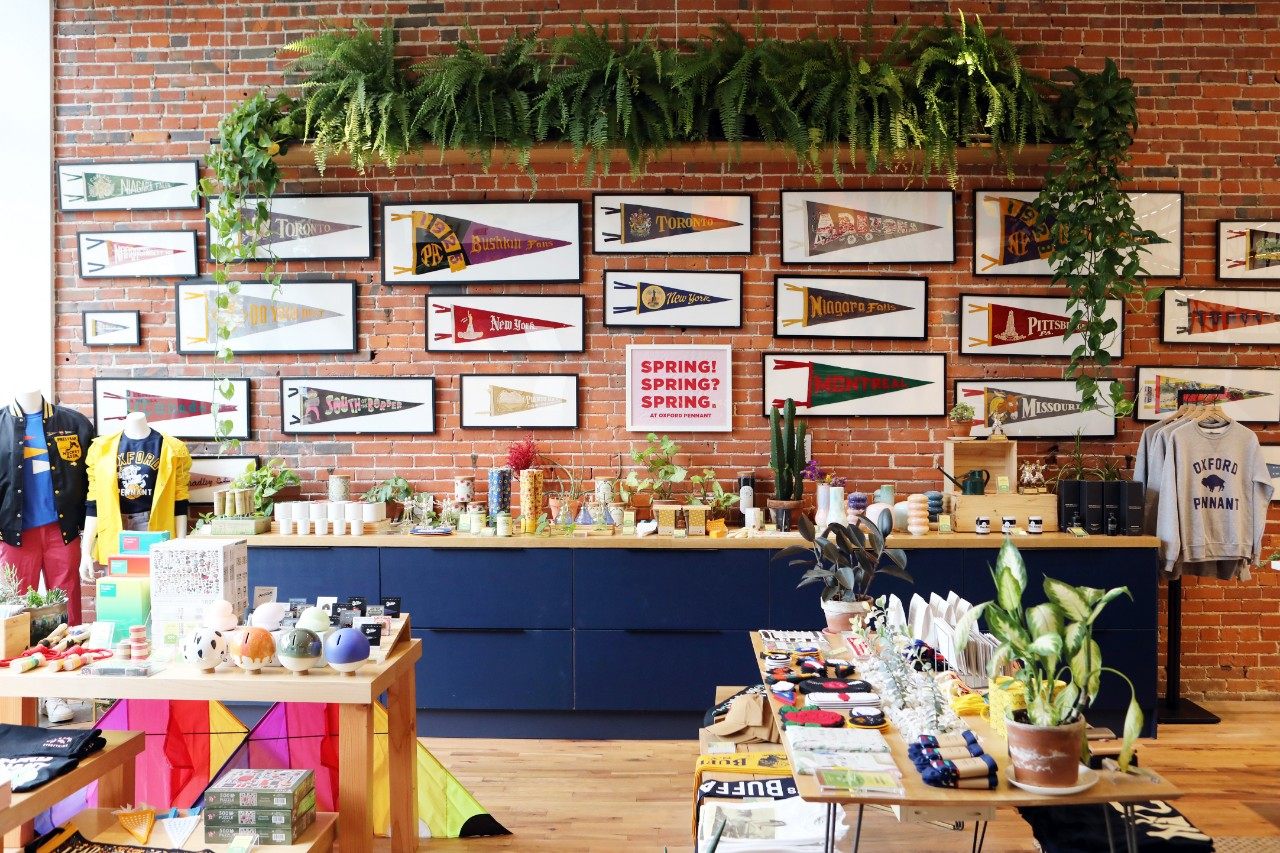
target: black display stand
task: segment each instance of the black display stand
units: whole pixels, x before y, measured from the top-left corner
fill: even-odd
[[[1166,660],[1166,696],[1161,702],[1158,722],[1173,724],[1220,724],[1220,718],[1200,705],[1180,695],[1181,610],[1182,598],[1182,582],[1180,577],[1168,580],[1168,604],[1167,608],[1168,622]]]

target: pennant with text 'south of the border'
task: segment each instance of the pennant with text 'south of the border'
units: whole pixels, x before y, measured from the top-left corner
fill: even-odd
[[[1177,333],[1188,335],[1213,333],[1272,324],[1280,322],[1280,313],[1260,310],[1202,300],[1193,297],[1175,300],[1176,305],[1187,308],[1187,324],[1176,328]]]
[[[1000,221],[1000,255],[996,257],[986,254],[980,256],[987,264],[980,270],[984,272],[992,267],[1037,260],[1048,261],[1054,245],[1053,218],[1042,217],[1032,201],[1003,196],[987,196],[983,197],[983,203],[997,205]]]
[[[85,172],[81,174],[74,174],[67,177],[68,182],[83,181],[84,188],[83,195],[67,196],[68,201],[79,202],[95,202],[156,192],[183,186],[183,182],[173,182],[123,176],[99,172]]]
[[[121,242],[104,238],[85,238],[85,251],[90,251],[106,244],[107,259],[105,263],[89,261],[86,265],[90,272],[98,272],[106,268],[134,263],[171,255],[182,254],[188,250],[177,248],[146,246]]]
[[[942,226],[810,200],[805,202],[808,240],[808,254],[816,255],[849,249],[935,230]]]
[[[263,225],[256,244],[263,246],[290,242],[352,230],[360,227],[360,225],[331,222],[315,218],[281,212],[271,211],[267,222]],[[252,221],[256,214],[256,208],[243,207],[240,212],[245,221]]]
[[[499,337],[566,328],[570,328],[570,324],[542,319],[532,318],[461,305],[446,306],[438,304],[435,309],[437,314],[452,314],[453,329],[452,333],[434,333],[434,340],[450,340],[456,344],[467,344]]]
[[[413,256],[409,265],[392,267],[395,275],[422,275],[447,269],[457,273],[470,266],[538,253],[569,245],[568,241],[531,235],[469,220],[437,214],[424,210],[414,210],[407,213],[391,213],[391,221],[409,220],[413,231]]]
[[[912,309],[910,307],[883,300],[848,294],[822,288],[787,283],[786,290],[800,293],[802,301],[802,316],[798,318],[787,318],[782,320],[782,326],[800,325],[804,327],[847,320],[873,317]]]
[[[357,394],[351,394],[310,386],[297,386],[289,390],[288,397],[296,399],[298,413],[290,415],[290,425],[316,425],[349,418],[403,411],[422,406],[423,402],[410,402]]]
[[[126,325],[112,322],[94,319],[89,321],[89,334],[92,338],[117,332],[124,331],[128,328]]]
[[[489,408],[487,412],[478,412],[493,417],[514,414],[566,403],[567,399],[492,384],[489,389]]]
[[[635,306],[622,305],[613,307],[613,314],[643,314],[666,310],[700,306],[731,301],[727,298],[646,282],[640,280],[638,285],[620,282],[614,282],[614,289],[618,291],[634,291],[636,298]]]
[[[107,399],[120,399],[125,401],[126,415],[107,417],[102,420],[123,420],[128,413],[141,412],[151,421],[169,421],[211,414],[213,407],[211,402],[155,395],[126,389],[124,396],[111,392],[105,392],[103,396]],[[223,413],[236,411],[236,406],[221,402],[218,410]]]
[[[189,343],[209,343],[213,333],[221,327],[229,330],[229,339],[237,339],[263,332],[340,316],[337,312],[306,305],[243,294],[230,294],[228,307],[224,310],[217,307],[216,299],[207,291],[187,294],[186,299],[205,303],[201,312],[205,320],[206,327],[204,336],[187,337]]]
[[[627,244],[740,226],[744,223],[703,214],[668,209],[647,205],[623,202],[616,207],[604,206],[601,211],[604,216],[618,216],[621,224],[618,232],[603,232],[604,242],[617,242]]]
[[[803,361],[779,358],[771,364],[773,370],[803,369],[807,371],[806,389],[808,396],[804,401],[797,400],[797,405],[812,408],[871,397],[919,387],[932,384],[931,380],[923,380],[849,368],[813,361]],[[773,405],[781,405],[783,401],[777,400]]]
[[[1083,409],[1081,401],[1056,398],[987,386],[982,388],[966,388],[963,392],[964,397],[982,397],[985,426],[995,426],[994,416],[999,415],[1001,423],[1007,425],[1080,413]]]
[[[1141,391],[1143,405],[1158,414],[1175,411],[1179,406],[1178,391],[1192,391],[1205,388],[1222,389],[1216,398],[1221,402],[1234,402],[1271,396],[1271,392],[1262,391],[1225,386],[1170,376],[1157,374],[1144,381]]]
[[[1254,228],[1249,228],[1242,230],[1231,230],[1227,232],[1227,241],[1244,238],[1243,258],[1227,258],[1227,267],[1231,269],[1243,267],[1252,270],[1280,266],[1280,232]]]
[[[1070,324],[1069,316],[1032,310],[1018,306],[994,302],[983,305],[969,305],[969,313],[973,314],[983,312],[987,313],[987,338],[969,337],[969,345],[997,347],[1051,338],[1064,338]]]

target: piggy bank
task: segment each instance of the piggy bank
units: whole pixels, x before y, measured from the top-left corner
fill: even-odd
[[[205,608],[203,622],[203,626],[225,632],[229,632],[238,625],[238,620],[230,602],[223,600],[217,600],[212,602]]]
[[[329,614],[319,607],[311,606],[303,610],[297,620],[297,627],[308,629],[318,634],[328,631],[331,626]]]
[[[203,672],[211,672],[227,659],[228,641],[222,631],[211,628],[203,627],[195,630],[185,639],[182,648],[182,655],[185,661]]]
[[[269,631],[275,631],[279,629],[284,618],[288,612],[288,605],[280,602],[267,602],[257,607],[251,615],[249,621],[252,626],[259,627]]]
[[[304,628],[294,628],[282,632],[276,647],[280,663],[285,668],[298,675],[304,675],[309,670],[319,665],[322,659],[323,648],[320,636],[314,631]]]
[[[270,633],[263,628],[255,627],[247,627],[232,633],[229,643],[229,655],[232,662],[249,673],[256,673],[270,662],[275,652],[275,643]]]
[[[351,675],[370,657],[370,644],[362,632],[354,628],[344,628],[333,632],[324,640],[324,652],[326,661],[333,669],[346,675]]]

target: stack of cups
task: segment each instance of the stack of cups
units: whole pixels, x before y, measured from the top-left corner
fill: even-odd
[[[220,517],[228,515],[227,504],[230,494],[229,490],[223,490],[213,491],[213,516]]]
[[[310,502],[308,506],[310,524],[313,534],[319,536],[327,535],[329,527],[328,520],[328,510],[325,502]]]
[[[310,531],[310,516],[307,502],[299,502],[293,503],[293,521],[296,535],[308,535]]]
[[[277,533],[284,535],[288,535],[292,534],[293,528],[293,504],[289,502],[276,502],[274,505],[274,516],[277,526]]]
[[[856,491],[849,493],[847,500],[848,511],[847,516],[849,524],[855,523],[857,518],[865,513],[868,503],[868,497],[866,493]]]
[[[356,536],[363,535],[364,531],[364,524],[361,504],[357,502],[350,502],[345,505],[345,518],[351,535]]]
[[[327,515],[332,534],[335,535],[345,535],[347,531],[347,526],[345,522],[347,501],[343,500],[335,500],[329,502],[327,508]]]
[[[150,645],[147,638],[147,630],[145,625],[135,625],[130,627],[129,632],[129,637],[130,657],[134,660],[144,660],[148,658],[150,653]]]
[[[354,505],[360,507],[361,519],[365,526],[375,525],[381,520],[386,517],[385,513],[386,507],[386,503],[368,503],[358,502]]]

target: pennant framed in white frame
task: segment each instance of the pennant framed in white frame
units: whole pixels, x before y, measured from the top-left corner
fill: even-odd
[[[578,201],[512,202],[426,200],[382,206],[383,281],[388,284],[448,283],[513,284],[524,282],[580,283],[582,279],[582,250],[581,205]]]
[[[1165,289],[1162,296],[1162,342],[1175,344],[1240,345],[1280,345],[1280,290],[1256,288],[1235,289],[1215,288],[1211,289]]]
[[[1166,419],[1178,409],[1177,393],[1181,390],[1195,390],[1207,388],[1224,388],[1224,396],[1218,403],[1227,415],[1240,422],[1263,423],[1280,423],[1280,369],[1260,368],[1211,368],[1171,365],[1135,367],[1136,402],[1133,415],[1137,421],[1156,421]]]
[[[426,302],[426,350],[445,352],[554,352],[581,353],[585,347],[585,298],[580,296],[536,295],[473,296],[465,295],[428,295]]]
[[[193,209],[201,207],[198,192],[199,162],[195,160],[135,160],[114,162],[102,161],[69,161],[57,163],[59,211]]]
[[[922,277],[867,276],[859,277],[779,274],[774,277],[774,337],[799,337],[817,339],[853,339],[866,338],[924,340],[927,336],[927,280]]]
[[[767,415],[774,404],[780,405],[787,397],[795,400],[797,413],[808,417],[831,416],[939,416],[945,413],[945,356],[940,354],[876,354],[824,352],[767,352],[762,354],[764,382],[762,414]]]
[[[578,392],[578,374],[470,374],[460,376],[461,427],[465,429],[510,429],[577,428],[579,419]]]
[[[259,240],[254,260],[265,262],[273,258],[284,260],[297,259],[316,260],[368,259],[373,257],[372,194],[282,194],[272,196],[269,202],[269,219]],[[242,213],[249,218],[253,217],[259,199],[250,197],[242,201]],[[211,223],[206,222],[208,254],[211,261],[216,238]]]
[[[962,293],[959,299],[960,353],[964,355],[994,356],[998,355],[1052,357],[1069,357],[1074,349],[1083,342],[1079,333],[1064,341],[1064,334],[1070,322],[1071,311],[1066,308],[1067,297],[1007,296],[995,294]],[[1124,305],[1122,300],[1108,300],[1105,318],[1116,321],[1117,329],[1106,341],[1106,350],[1114,360],[1123,356]]]
[[[597,254],[632,255],[747,255],[752,253],[752,219],[753,199],[749,193],[646,193],[606,194],[593,194],[593,251]]]
[[[1271,502],[1280,502],[1280,444],[1268,444],[1264,443],[1260,445],[1263,457],[1273,484],[1274,489]]]
[[[1280,221],[1248,220],[1217,220],[1216,225],[1216,279],[1223,280],[1280,281]]]
[[[188,355],[216,353],[219,325],[230,329],[228,344],[238,354],[286,353],[291,354],[349,353],[357,351],[356,286],[354,282],[289,281],[282,283],[276,292],[269,283],[239,283],[239,293],[227,294],[230,302],[225,310],[218,310],[216,299],[223,289],[209,281],[180,283],[175,286],[177,352]]]
[[[80,278],[143,278],[166,277],[191,278],[198,274],[197,266],[196,231],[180,230],[162,230],[158,231],[82,231],[77,234],[78,265]]]
[[[973,425],[990,430],[998,416],[1004,433],[1011,438],[1071,438],[1080,430],[1085,437],[1114,437],[1116,433],[1115,417],[1099,409],[1083,411],[1080,394],[1071,380],[1052,380],[985,379],[955,380],[955,403],[967,403],[974,408]]]
[[[282,432],[292,435],[307,434],[430,434],[435,432],[434,379],[427,377],[333,377],[323,375],[312,377],[280,377]]]
[[[94,381],[94,421],[97,433],[103,435],[120,431],[128,413],[143,412],[152,428],[180,439],[210,441],[219,440],[213,411],[216,400],[218,421],[230,421],[230,431],[226,438],[246,440],[250,437],[251,388],[249,379],[166,378],[146,377],[129,378],[97,377]],[[222,382],[230,383],[231,397],[224,397],[218,389]]]
[[[632,271],[608,270],[604,276],[604,326],[609,327],[723,328],[740,328],[742,324],[742,274],[735,272]]]
[[[955,240],[954,194],[949,190],[901,190],[806,191],[786,190],[781,191],[781,220],[782,264],[787,265],[954,263],[956,253]]]
[[[257,457],[232,455],[222,456],[210,456],[192,455],[189,484],[189,501],[193,504],[211,504],[213,500],[213,492],[229,487],[236,478],[257,468]]]
[[[140,344],[140,311],[108,311],[91,310],[82,312],[83,345],[90,347],[117,346],[136,346]]]

